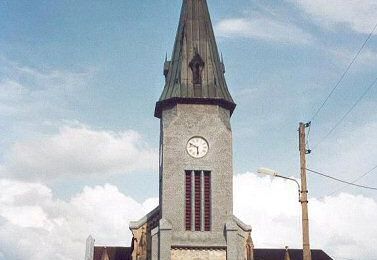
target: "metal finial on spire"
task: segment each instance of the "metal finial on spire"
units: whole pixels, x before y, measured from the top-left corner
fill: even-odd
[[[221,66],[223,74],[225,74],[226,71],[224,62],[223,58],[223,54],[221,51]]]
[[[168,61],[168,55],[166,51],[164,66],[163,73],[165,77],[166,80],[167,78],[170,66],[170,63],[172,62]]]

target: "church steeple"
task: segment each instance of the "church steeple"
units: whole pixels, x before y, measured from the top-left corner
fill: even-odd
[[[227,109],[232,113],[236,106],[229,92],[225,78],[225,67],[219,54],[208,9],[206,0],[183,0],[182,10],[171,61],[166,60],[164,65],[165,85],[162,95],[156,105],[155,116],[160,118],[162,111],[165,106],[170,106],[178,103],[193,104],[214,104],[219,105]]]
[[[252,229],[233,216],[233,156],[231,116],[236,106],[228,90],[224,75],[225,69],[217,48],[206,0],[183,0],[182,9],[171,62],[166,57],[163,71],[166,81],[162,95],[156,105],[155,116],[160,119],[159,172],[159,207],[140,221],[132,223],[131,228],[134,237],[135,247],[142,242],[140,236],[145,228],[148,244],[144,250],[146,259],[166,260],[189,259],[219,259],[228,260],[253,259],[253,246],[250,233]]]

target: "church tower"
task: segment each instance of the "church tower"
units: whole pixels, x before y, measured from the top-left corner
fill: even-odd
[[[139,222],[132,222],[130,228],[134,235],[133,244],[134,250],[133,259],[179,260],[188,259],[237,260],[252,259],[252,251],[251,228],[233,216],[233,168],[232,133],[230,119],[236,106],[229,92],[225,78],[225,67],[218,51],[206,0],[183,0],[180,19],[171,61],[166,60],[164,66],[165,86],[155,109],[155,116],[160,119],[159,206]]]

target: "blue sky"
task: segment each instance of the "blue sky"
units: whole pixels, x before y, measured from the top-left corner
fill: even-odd
[[[180,1],[156,0],[131,1],[25,1],[6,1],[0,1],[0,160],[0,179],[13,182],[17,185],[41,185],[50,191],[54,200],[72,201],[90,188],[101,187],[106,191],[105,183],[117,188],[118,192],[141,203],[158,195],[157,156],[159,137],[159,120],[153,117],[155,103],[162,91],[164,82],[162,71],[165,53],[171,53],[180,11]],[[240,176],[264,166],[276,169],[286,175],[297,177],[299,172],[297,129],[299,122],[309,120],[341,75],[375,24],[377,7],[373,0],[363,0],[356,3],[340,1],[310,0],[260,1],[243,0],[229,1],[208,0],[219,48],[224,57],[228,86],[238,106],[232,118],[234,141],[234,172]],[[376,165],[377,91],[375,86],[331,135],[316,148],[308,159],[309,167],[349,181]],[[373,36],[332,97],[313,123],[309,143],[316,145],[376,77],[377,39]],[[309,185],[312,196],[321,199],[343,185],[310,175]],[[348,187],[344,192],[375,201],[376,193]],[[377,178],[371,173],[359,182],[364,185],[377,186]]]

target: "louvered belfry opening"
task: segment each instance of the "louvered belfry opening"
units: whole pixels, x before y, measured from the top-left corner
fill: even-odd
[[[185,226],[187,231],[211,231],[211,171],[195,171],[189,170],[185,172]]]
[[[205,171],[207,172],[204,172],[204,230],[206,231],[210,231],[211,227],[211,176],[209,171]]]
[[[192,184],[191,171],[186,171],[186,175],[185,192],[186,193],[185,196],[185,220],[186,230],[191,230],[192,224],[192,209],[191,204],[192,198],[191,200],[192,188]]]
[[[194,194],[195,200],[195,231],[201,231],[201,172],[199,171],[195,171],[195,196]]]

